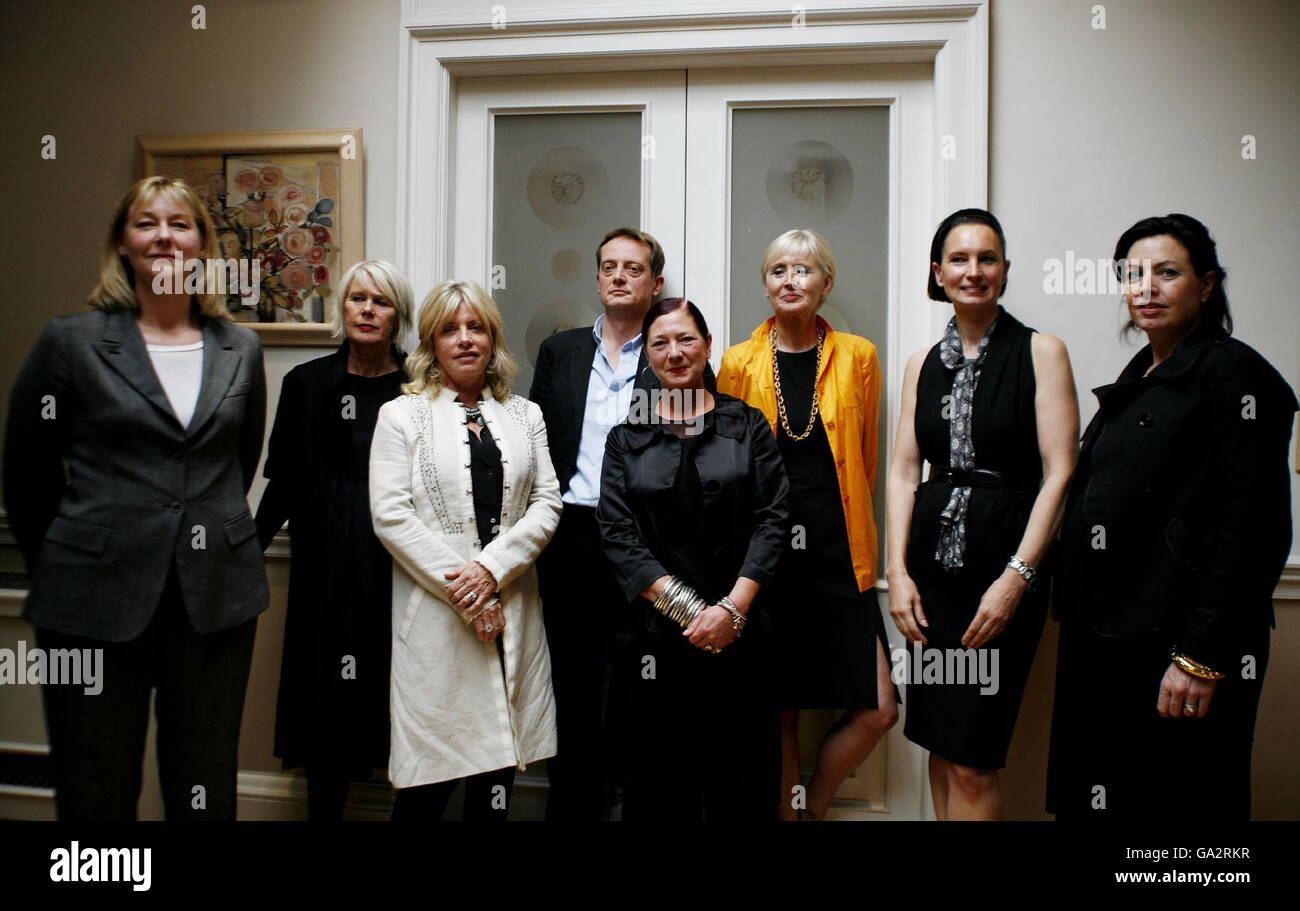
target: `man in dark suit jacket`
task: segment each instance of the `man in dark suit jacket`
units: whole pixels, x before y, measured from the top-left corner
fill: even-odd
[[[541,407],[546,422],[550,453],[561,487],[564,510],[559,527],[537,564],[551,660],[557,711],[558,755],[548,761],[550,780],[547,819],[602,819],[604,770],[602,761],[601,714],[607,634],[626,604],[607,564],[594,516],[607,433],[626,418],[633,397],[661,386],[650,366],[640,338],[642,320],[663,286],[664,253],[658,242],[646,232],[626,227],[610,231],[597,247],[597,286],[604,312],[593,326],[556,333],[541,343],[529,397]],[[705,383],[714,384],[711,370]]]

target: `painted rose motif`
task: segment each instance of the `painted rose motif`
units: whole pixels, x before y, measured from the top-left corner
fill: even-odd
[[[255,318],[263,322],[289,321],[308,322],[320,311],[321,301],[331,293],[329,284],[337,250],[333,236],[335,199],[317,196],[316,178],[300,165],[291,166],[246,159],[228,160],[224,171],[198,179],[195,184],[203,196],[217,232],[220,250],[228,258],[251,257],[260,263],[261,289]],[[246,310],[235,295],[228,299],[232,314]],[[238,194],[233,201],[228,198],[230,191]]]
[[[282,207],[287,207],[293,205],[304,205],[308,200],[308,195],[302,188],[294,184],[290,183],[281,188],[277,193],[277,199]]]
[[[306,266],[298,262],[293,262],[285,267],[279,274],[281,282],[289,291],[306,291],[314,285],[312,271]]]
[[[284,233],[281,242],[281,246],[285,253],[292,257],[298,257],[307,253],[312,245],[311,233],[301,228],[292,228]]]

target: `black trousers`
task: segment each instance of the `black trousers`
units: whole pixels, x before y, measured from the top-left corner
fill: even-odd
[[[610,714],[616,725],[612,735],[619,747],[617,759],[624,784],[622,818],[626,822],[771,821],[780,787],[780,739],[779,714],[769,684],[768,646],[759,630],[748,631],[718,656],[695,648],[675,631],[665,635],[649,631],[619,638],[621,645],[616,655]]]
[[[593,508],[565,504],[559,527],[538,561],[539,584],[551,661],[557,720],[557,755],[547,760],[549,787],[546,819],[598,821],[603,818],[606,768],[602,715],[609,632],[617,624],[626,604],[605,558]]]
[[[463,781],[465,786],[462,822],[505,822],[508,816],[509,800],[516,771],[512,766],[503,769],[426,785],[403,788],[397,791],[391,818],[392,822],[420,822],[441,821],[447,805],[457,786]]]
[[[1156,706],[1161,682],[1170,664],[1170,636],[1159,632],[1112,639],[1095,634],[1085,621],[1065,622],[1061,627],[1048,773],[1048,809],[1061,821],[1140,820],[1144,819],[1231,822],[1249,821],[1251,813],[1251,764],[1255,722],[1269,656],[1269,628],[1261,623],[1241,635],[1242,654],[1220,668],[1227,676],[1216,684],[1205,718],[1160,718]],[[1252,659],[1251,674],[1243,674],[1247,655]]]
[[[232,821],[236,815],[237,750],[257,620],[250,620],[230,629],[202,636],[194,631],[185,612],[173,566],[154,618],[140,636],[130,642],[116,643],[37,628],[37,644],[44,649],[102,649],[101,691],[91,696],[82,686],[46,683],[42,689],[55,776],[57,816],[62,821],[134,821],[140,792],[151,692],[156,688],[157,756],[166,819]]]

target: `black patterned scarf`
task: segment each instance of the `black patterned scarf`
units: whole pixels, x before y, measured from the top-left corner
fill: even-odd
[[[972,434],[973,400],[991,336],[997,324],[997,319],[989,326],[980,342],[977,357],[970,359],[965,358],[955,315],[949,322],[940,345],[940,358],[947,369],[956,369],[949,408],[950,446],[949,467],[956,469],[975,469],[976,463]],[[954,487],[949,500],[940,516],[940,532],[935,555],[945,571],[955,572],[963,568],[966,540],[965,520],[971,491],[971,487]]]

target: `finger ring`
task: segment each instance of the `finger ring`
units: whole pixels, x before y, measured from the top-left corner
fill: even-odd
[[[1196,714],[1198,710],[1198,706],[1193,704],[1185,703],[1183,707],[1186,714]]]
[[[704,650],[708,652],[713,652],[714,650],[712,645],[708,644],[704,645]]]
[[[485,626],[485,631],[488,633],[492,633],[494,630],[494,625],[488,622]]]

